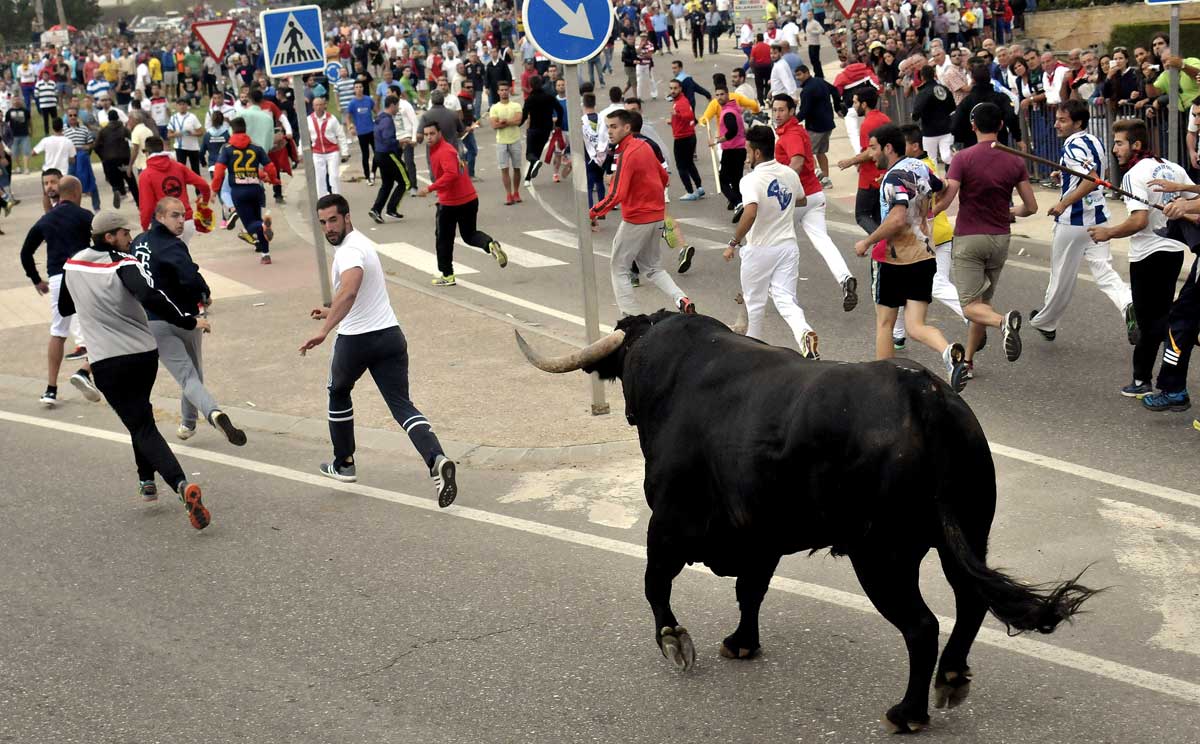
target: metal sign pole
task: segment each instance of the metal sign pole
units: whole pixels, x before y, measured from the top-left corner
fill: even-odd
[[[1169,113],[1167,117],[1168,148],[1169,160],[1176,163],[1180,162],[1179,131],[1181,120],[1179,114],[1179,77],[1181,71],[1172,66],[1169,70]],[[1180,20],[1179,4],[1172,4],[1169,31],[1169,43],[1173,55],[1183,57],[1179,46]]]
[[[578,82],[579,67],[576,63],[565,66],[564,79],[568,81],[567,110],[569,140],[571,149],[572,183],[577,225],[578,243],[584,300],[585,333],[587,342],[592,343],[600,338],[596,275],[587,198],[585,150],[582,134],[582,120],[577,87],[570,86],[570,82]],[[589,376],[592,395],[591,411],[593,415],[604,415],[611,411],[606,399],[603,381],[594,373]]]
[[[331,305],[332,298],[330,279],[326,256],[325,239],[316,216],[317,190],[311,140],[308,127],[308,117],[307,112],[298,126],[303,152],[306,184],[309,204],[308,216],[311,228],[317,271],[322,294],[323,304],[327,307]],[[300,92],[299,101],[304,106],[302,74],[291,75],[293,90]]]

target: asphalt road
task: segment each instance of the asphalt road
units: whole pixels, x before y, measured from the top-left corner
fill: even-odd
[[[253,433],[246,449],[230,449],[207,430],[179,451],[187,471],[203,484],[214,525],[197,534],[172,499],[148,507],[137,499],[127,439],[107,407],[81,404],[42,413],[24,397],[0,390],[0,437],[8,446],[0,498],[0,742],[453,742],[870,741],[885,738],[877,719],[901,694],[908,666],[902,639],[863,599],[847,561],[822,556],[786,558],[763,610],[763,657],[747,663],[721,659],[715,648],[737,621],[732,581],[689,570],[676,583],[674,607],[698,643],[699,667],[686,675],[676,673],[657,652],[642,590],[644,507],[639,459],[542,471],[462,470],[458,505],[441,512],[414,453],[362,451],[359,485],[337,485],[314,474],[329,447],[294,437]],[[991,562],[1035,582],[1064,578],[1091,562],[1087,582],[1111,588],[1090,602],[1090,612],[1049,638],[1010,639],[990,620],[970,659],[977,678],[970,699],[952,713],[935,712],[927,737],[968,742],[1200,742],[1195,723],[1200,702],[1200,500],[1193,477],[1196,441],[1189,415],[1144,413],[1115,392],[1128,378],[1129,350],[1118,313],[1084,280],[1055,343],[1027,333],[1023,359],[1009,365],[995,343],[978,359],[978,376],[964,392],[994,445],[1001,500],[991,542]],[[503,206],[488,133],[482,130],[480,226],[518,252],[503,272],[486,255],[459,248],[460,285],[440,293],[564,337],[582,338],[579,275],[570,227],[552,215],[573,215],[568,185],[553,185],[545,168],[523,206]],[[817,255],[803,241],[801,301],[821,336],[825,359],[855,361],[870,357],[873,319],[863,261],[852,256],[855,227],[831,233],[860,280],[860,308],[843,314],[838,289]],[[382,246],[392,281],[428,286],[433,252],[432,203],[405,197],[403,223],[375,226],[365,215],[371,197],[364,183],[346,185],[357,225]],[[692,271],[679,281],[704,312],[733,319],[737,269],[703,248]],[[694,243],[724,243],[728,217],[719,198],[670,206]],[[1024,311],[1037,306],[1048,274],[1035,260],[1019,258],[1003,274],[1000,302]],[[926,597],[938,616],[953,617],[953,600],[932,556],[922,575]],[[602,322],[615,321],[606,257],[597,257]],[[287,263],[312,250],[282,230],[275,259]],[[791,345],[786,326],[768,311],[768,340]],[[617,215],[596,236],[597,252],[607,252]],[[637,291],[647,311],[663,304],[648,286]],[[304,213],[304,200],[292,191],[288,214]],[[933,316],[947,330],[958,327],[940,307]],[[909,351],[919,362],[937,364],[932,351]],[[651,118],[667,115],[661,100],[649,106]]]

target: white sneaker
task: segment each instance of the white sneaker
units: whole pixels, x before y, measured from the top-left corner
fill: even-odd
[[[100,393],[89,376],[80,371],[74,374],[70,377],[70,381],[75,388],[90,402],[99,402],[101,397]]]
[[[443,455],[438,455],[431,472],[435,487],[435,492],[438,499],[439,507],[445,508],[451,505],[457,496],[456,467],[454,462]]]
[[[180,425],[177,429],[176,433],[178,438],[183,441],[185,441],[191,438],[195,435],[196,431],[195,427],[190,428],[182,425]]]

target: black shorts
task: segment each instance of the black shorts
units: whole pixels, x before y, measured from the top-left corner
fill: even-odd
[[[936,261],[932,257],[910,264],[895,264],[872,261],[872,292],[875,304],[891,308],[902,308],[909,300],[931,303],[933,282],[936,271]]]

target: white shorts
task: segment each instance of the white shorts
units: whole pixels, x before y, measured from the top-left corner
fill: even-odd
[[[520,140],[516,142],[507,144],[496,144],[497,161],[498,167],[502,169],[511,168],[519,170],[522,168],[522,146]]]
[[[71,319],[75,316],[62,317],[59,312],[59,299],[63,277],[63,273],[48,277],[49,293],[51,301],[51,312],[50,335],[59,338],[67,338],[70,334]]]

